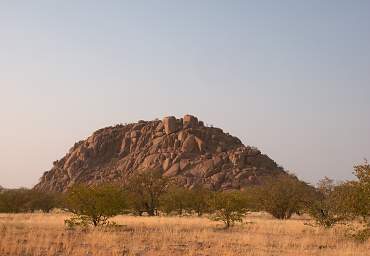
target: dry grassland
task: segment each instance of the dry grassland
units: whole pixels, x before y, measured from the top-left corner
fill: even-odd
[[[359,256],[370,255],[370,242],[362,244],[354,241],[344,235],[344,229],[340,227],[330,230],[324,230],[304,225],[306,220],[295,219],[286,221],[275,220],[265,215],[255,214],[248,217],[245,224],[239,225],[229,230],[222,229],[222,225],[204,218],[190,217],[144,217],[122,216],[117,217],[113,220],[124,226],[109,229],[67,230],[64,225],[66,214],[0,214],[0,256],[7,256],[76,255],[80,256],[141,255],[210,255],[265,256],[278,255],[301,256],[315,255],[336,256],[344,255]]]

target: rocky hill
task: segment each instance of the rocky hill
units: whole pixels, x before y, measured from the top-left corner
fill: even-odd
[[[262,176],[278,175],[284,173],[283,169],[267,156],[254,147],[244,146],[239,139],[223,132],[221,128],[207,127],[194,116],[187,115],[180,119],[173,117],[167,117],[162,120],[146,121],[125,125],[119,125],[98,130],[85,140],[76,143],[62,159],[54,162],[51,170],[44,173],[35,189],[43,191],[65,191],[74,184],[79,183],[91,184],[105,182],[124,183],[134,173],[150,169],[161,171],[165,176],[170,177],[185,187],[191,188],[196,185],[202,184],[214,190],[239,189],[249,185],[258,183]]]

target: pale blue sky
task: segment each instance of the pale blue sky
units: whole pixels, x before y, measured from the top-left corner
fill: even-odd
[[[34,185],[43,172],[50,169],[53,161],[62,157],[76,141],[87,137],[95,130],[105,126],[145,119],[150,120],[168,115],[195,114],[201,119],[241,138],[244,143],[258,147],[285,168],[294,172],[305,181],[314,182],[326,175],[339,180],[352,178],[352,166],[366,157],[370,158],[370,1],[313,1],[294,0],[288,1],[163,1],[32,1],[0,0],[0,185],[13,187]]]

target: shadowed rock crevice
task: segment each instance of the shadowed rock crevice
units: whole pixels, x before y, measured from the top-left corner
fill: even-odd
[[[257,184],[263,176],[278,175],[284,173],[283,169],[267,156],[262,154],[258,149],[250,146],[244,146],[239,139],[226,133],[222,129],[206,126],[194,116],[187,115],[180,119],[173,117],[165,117],[162,122],[158,120],[150,121],[141,121],[137,123],[104,128],[94,132],[92,136],[75,144],[63,158],[54,162],[52,169],[44,174],[35,188],[42,191],[65,191],[75,183],[85,183],[90,184],[108,182],[124,184],[130,176],[134,173],[150,169],[161,171],[165,176],[170,177],[184,187],[191,188],[197,185],[203,185],[213,190],[240,189],[248,185]]]

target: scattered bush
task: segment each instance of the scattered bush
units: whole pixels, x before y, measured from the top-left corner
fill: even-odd
[[[350,222],[361,223],[361,228],[353,228],[350,234],[357,239],[363,241],[367,240],[370,235],[370,166],[365,160],[365,164],[354,166],[355,181],[348,181],[337,185],[327,177],[320,181],[316,189],[290,175],[285,175],[267,178],[258,186],[247,188],[243,192],[237,191],[213,192],[200,186],[189,190],[169,183],[169,179],[163,176],[161,172],[155,171],[147,171],[133,175],[123,189],[112,185],[99,185],[95,186],[77,185],[71,188],[62,198],[61,194],[53,193],[45,193],[28,189],[0,190],[0,212],[11,213],[42,211],[49,212],[54,208],[62,207],[75,215],[66,221],[66,226],[99,226],[109,224],[109,219],[128,210],[141,216],[145,212],[151,216],[158,215],[159,211],[169,214],[174,213],[178,215],[189,214],[196,214],[200,216],[208,212],[212,220],[224,222],[226,229],[238,222],[241,222],[249,210],[258,211],[266,211],[276,218],[281,219],[289,219],[294,213],[301,214],[304,210],[310,215],[317,225],[326,228],[331,228],[339,222],[347,221],[348,226]]]
[[[50,212],[54,208],[60,207],[61,202],[60,195],[56,193],[46,193],[28,189],[21,188],[23,189],[19,189],[3,190],[0,194],[0,212],[13,213],[30,212],[41,211],[46,212]]]
[[[345,223],[351,227],[348,231],[349,235],[361,241],[364,241],[368,239],[370,235],[370,166],[365,160],[365,164],[354,166],[354,173],[357,178],[357,181],[348,181],[338,185],[334,185],[330,179],[326,178],[320,182],[318,187],[319,197],[309,203],[308,212],[318,225],[326,228],[330,228],[340,221]],[[361,228],[358,228],[358,225],[350,225],[354,222],[360,224]]]
[[[364,164],[355,166],[354,169],[354,173],[357,179],[356,181],[349,181],[342,184],[338,186],[334,189],[334,193],[335,201],[337,202],[336,209],[339,215],[348,220],[353,221],[359,221],[362,226],[361,228],[357,228],[354,237],[359,238],[359,240],[363,241],[367,240],[370,236],[370,166],[366,159]]]
[[[1,193],[0,194],[0,212],[9,213],[14,213],[27,212],[27,204],[29,201],[29,190],[25,189],[16,189],[12,190],[6,190]]]
[[[245,202],[243,198],[242,193],[235,191],[231,192],[220,192],[214,193],[211,204],[213,214],[211,215],[211,219],[217,221],[222,221],[225,225],[226,229],[234,225],[235,222],[242,222],[248,210],[245,207]]]
[[[210,205],[212,196],[212,192],[208,189],[205,188],[201,186],[197,186],[195,187],[189,191],[190,197],[188,208],[189,213],[192,214],[194,213],[198,215],[196,216],[201,216],[205,213],[210,213],[211,209]]]
[[[324,200],[319,200],[311,202],[307,210],[308,213],[315,222],[316,225],[325,228],[330,228],[332,227],[340,221],[344,219],[339,216],[338,216],[326,199],[322,199]]]
[[[141,215],[145,212],[150,216],[158,215],[158,209],[160,205],[160,197],[165,194],[168,188],[169,184],[169,180],[165,177],[158,171],[149,170],[142,173],[137,174],[131,177],[126,187],[128,194],[129,198],[130,206],[136,214]]]
[[[109,224],[108,219],[122,213],[127,206],[127,201],[122,189],[111,185],[99,185],[95,186],[77,185],[69,190],[66,196],[65,203],[67,210],[76,215],[70,219],[65,221],[68,226],[80,225],[85,226],[89,225],[98,226]]]
[[[315,225],[325,228],[330,228],[337,224],[342,219],[337,213],[335,209],[336,207],[336,203],[333,199],[333,192],[335,188],[335,185],[333,180],[326,177],[318,182],[316,191],[315,196],[306,202],[306,210],[307,212],[315,222]]]
[[[312,196],[313,190],[310,186],[303,182],[292,176],[284,175],[285,176],[273,177],[265,179],[262,185],[254,187],[254,188],[247,190],[252,196],[255,203],[255,208],[269,213],[277,219],[289,219],[295,213],[300,214],[304,207],[305,200]]]
[[[201,216],[205,213],[210,211],[210,205],[211,191],[200,186],[197,186],[191,189],[188,189],[176,186],[170,186],[167,192],[160,198],[161,210],[167,214],[174,212],[181,216],[186,213],[189,214],[195,214]]]
[[[31,190],[29,200],[27,204],[27,208],[32,212],[39,210],[48,213],[53,209],[56,208],[61,207],[62,203],[62,195],[58,193],[54,193],[50,192],[48,193]]]
[[[174,212],[178,215],[183,215],[184,213],[189,211],[189,209],[190,203],[192,199],[192,195],[189,190],[184,188],[175,186],[171,186],[166,193],[161,196],[160,199],[161,211],[162,211],[167,214],[170,214]]]

